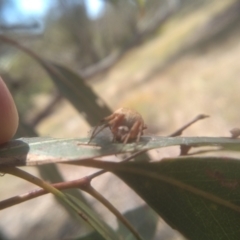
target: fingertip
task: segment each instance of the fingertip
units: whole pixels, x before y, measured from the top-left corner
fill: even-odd
[[[0,78],[0,144],[4,143],[8,141],[13,137],[17,130],[18,126],[18,121],[19,119],[17,110],[13,99],[7,87],[1,77]]]

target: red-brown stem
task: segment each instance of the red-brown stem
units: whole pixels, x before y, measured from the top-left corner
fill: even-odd
[[[91,180],[96,177],[108,171],[105,170],[101,170],[97,172],[90,175],[77,180],[63,182],[52,184],[52,186],[60,190],[64,190],[74,188],[79,188],[83,190],[84,191],[86,191],[86,187],[90,184]],[[11,198],[1,201],[0,202],[0,210],[4,209],[6,208],[20,203],[43,195],[49,193],[43,189],[36,189],[34,190],[29,192],[21,195],[15,196]],[[184,130],[191,125],[199,120],[200,120],[205,118],[209,116],[202,114],[201,114],[197,116],[191,121],[173,133],[167,136],[172,137],[180,135],[181,135],[182,131]],[[129,161],[138,155],[147,151],[148,150],[142,150],[133,154],[122,161],[122,162],[126,162]]]
[[[45,190],[43,189],[36,189],[26,193],[16,196],[12,197],[2,201],[0,201],[0,210],[7,208],[20,203],[49,193]],[[84,190],[85,186],[88,185],[90,180],[89,181],[88,177],[85,177],[80,179],[71,181],[56,183],[55,183],[51,185],[59,190],[64,190],[74,188],[79,188],[83,190]]]
[[[101,170],[88,176],[84,177],[80,179],[65,182],[55,183],[51,185],[59,190],[63,190],[75,188],[78,188],[84,191],[87,189],[92,179],[108,171],[105,170]],[[0,210],[4,209],[23,202],[31,199],[50,193],[43,189],[36,189],[27,193],[9,198],[0,202]],[[126,162],[131,160],[133,158],[142,153],[142,151],[136,152],[138,153],[133,154],[122,161],[122,162]]]

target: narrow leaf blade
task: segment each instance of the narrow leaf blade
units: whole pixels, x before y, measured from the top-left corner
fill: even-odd
[[[154,138],[150,137],[142,137],[140,142],[137,144],[133,143],[124,145],[125,144],[113,143],[108,141],[98,142],[102,145],[88,145],[87,143],[89,139],[80,139],[76,138],[72,139],[37,138],[24,138],[16,140],[13,140],[5,144],[0,146],[0,166],[7,166],[5,165],[17,166],[36,165],[54,163],[63,163],[80,164],[79,161],[82,160],[128,152],[134,152],[143,150],[147,150],[169,146],[184,145],[195,147],[206,146],[216,146],[231,150],[240,150],[240,139],[205,137],[162,137],[154,136]]]
[[[96,161],[90,160],[80,162],[85,166],[97,167],[112,171],[132,188],[138,194],[171,226],[176,229],[189,239],[201,240],[206,239],[210,240],[223,239],[235,240],[240,238],[239,224],[240,214],[240,159],[218,158],[209,157],[207,158],[191,158],[166,160],[155,163],[121,163],[123,164]]]
[[[112,113],[108,107],[103,101],[82,78],[71,70],[64,66],[63,66],[45,61],[45,62],[42,66],[45,68],[60,91],[72,104],[79,112],[83,114],[90,125],[94,126],[98,124],[100,120]]]

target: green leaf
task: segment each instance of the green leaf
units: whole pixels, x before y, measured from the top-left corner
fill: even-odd
[[[16,140],[13,140],[5,144],[0,146],[0,166],[4,166],[8,165],[17,166],[35,165],[51,163],[63,163],[69,162],[78,164],[80,160],[88,159],[121,153],[138,151],[177,145],[184,145],[196,147],[205,146],[215,146],[222,147],[225,149],[240,149],[240,139],[205,137],[161,137],[156,136],[152,137],[142,137],[140,142],[138,144],[134,143],[125,145],[108,141],[101,141],[101,139],[97,140],[100,145],[87,145],[88,139],[64,139],[42,138],[24,138]]]
[[[82,212],[80,216],[87,222],[96,230],[97,230],[94,235],[99,237],[99,239],[116,240],[120,240],[120,239],[119,235],[110,228],[104,221],[99,218],[91,208],[84,204],[84,203],[73,196],[68,194],[66,194],[69,200],[80,209],[81,209],[81,213]]]
[[[99,124],[99,121],[112,113],[111,111],[99,96],[95,94],[91,87],[89,87],[83,79],[78,75],[69,69],[67,67],[45,61],[42,65],[44,67],[51,77],[51,78],[59,89],[62,94],[68,99],[79,112],[83,114],[89,124],[93,126]]]
[[[38,170],[40,174],[43,179],[52,183],[61,182],[65,181],[64,180],[56,165],[54,164],[50,164],[46,165],[41,165],[37,166]],[[16,134],[18,136],[29,136],[36,137],[38,136],[34,129],[23,122],[20,117],[18,130]],[[85,203],[87,205],[88,205],[87,202],[84,197],[79,190],[75,189],[69,189],[65,192],[67,192],[74,196]],[[68,212],[72,217],[72,212],[69,208],[69,207],[65,202],[61,201],[60,203]],[[60,200],[56,198],[57,202],[58,201]]]
[[[0,35],[0,40],[17,48],[21,50],[37,61],[47,72],[56,85],[60,90],[63,95],[68,99],[79,112],[84,113],[84,115],[89,124],[93,126],[97,125],[101,119],[111,114],[112,112],[98,95],[95,94],[93,90],[89,87],[81,77],[72,71],[65,67],[58,64],[51,63],[50,61],[47,61],[31,50],[23,46],[14,40],[3,35]]]
[[[21,50],[37,61],[48,73],[54,82],[61,92],[73,105],[79,112],[83,113],[83,115],[91,126],[97,125],[101,119],[111,114],[112,112],[99,96],[95,94],[93,90],[89,87],[81,77],[72,71],[65,67],[51,62],[47,61],[31,50],[23,46],[14,40],[7,37],[3,35],[0,35],[0,40],[17,48]],[[141,155],[146,159],[147,159],[147,156]]]
[[[100,168],[112,171],[133,189],[139,195],[171,226],[176,229],[189,239],[200,240],[204,239],[211,240],[226,240],[224,239],[233,240],[240,239],[239,223],[240,215],[240,159],[208,157],[209,158],[181,158],[152,163],[138,163],[134,162],[124,163],[114,163],[90,160],[80,162],[82,165]]]
[[[93,211],[86,204],[72,196],[62,192],[55,188],[53,186],[46,182],[20,169],[13,167],[5,167],[0,170],[4,173],[10,174],[23,179],[32,183],[44,189],[44,190],[53,194],[61,201],[68,205],[69,207],[78,219],[82,219],[96,230],[100,234],[107,240],[119,240],[118,234],[116,233],[107,225],[100,219],[99,219]]]

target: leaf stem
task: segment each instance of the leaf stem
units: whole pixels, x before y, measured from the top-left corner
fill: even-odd
[[[117,219],[123,223],[126,227],[138,240],[142,240],[141,236],[138,233],[131,225],[126,218],[123,217],[123,216],[110,202],[102,195],[91,186],[90,181],[89,184],[84,190],[85,191],[100,202],[110,211],[117,217]]]
[[[180,136],[184,130],[185,130],[193,124],[198,121],[209,117],[209,115],[201,114],[198,115],[192,120],[186,124],[184,125],[180,128],[171,134],[166,137],[173,137]]]
[[[28,193],[22,196],[17,196],[0,202],[0,209],[14,205],[19,203],[36,197],[47,193],[51,193],[69,205],[72,210],[79,215],[80,211],[79,207],[71,201],[69,199],[67,196],[52,185],[40,179],[29,173],[24,171],[21,169],[14,167],[8,167],[4,168],[1,168],[1,171],[15,176],[21,178],[38,186],[42,188],[43,189],[33,191],[29,195]],[[65,182],[64,184],[63,182],[63,188],[64,186]],[[41,191],[38,193],[36,192]]]
[[[89,194],[100,202],[114,214],[129,230],[138,240],[142,240],[142,239],[135,229],[131,225],[115,207],[106,199],[91,186],[91,182],[92,178],[87,176],[80,179],[71,181],[52,184],[45,183],[44,181],[20,169],[16,168],[5,168],[0,171],[22,178],[35,184],[43,188],[41,189],[37,189],[24,194],[20,195],[4,200],[0,202],[0,210],[7,208],[20,203],[40,196],[46,194],[50,192],[57,196],[62,198],[62,197],[66,198],[65,194],[58,190],[63,190],[73,188],[79,188]],[[71,205],[75,202],[71,201]],[[68,201],[68,199],[64,199]],[[76,210],[78,209],[73,209]]]

